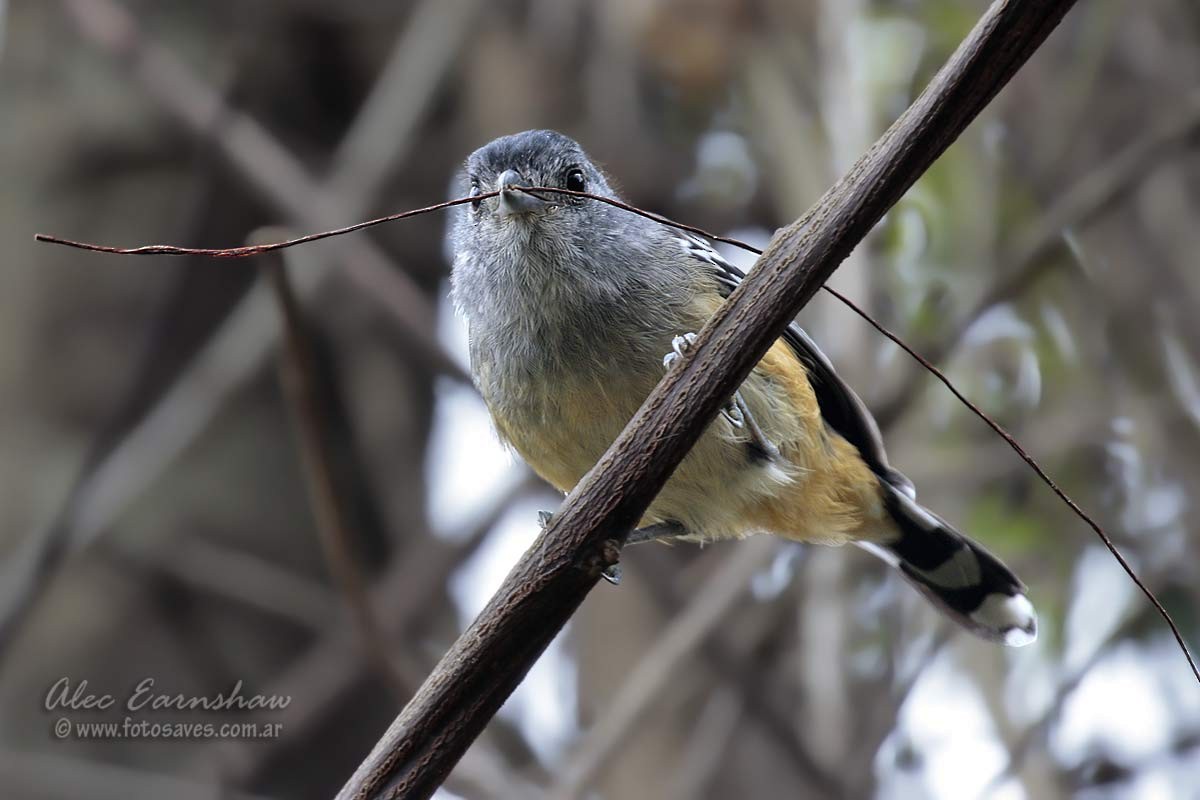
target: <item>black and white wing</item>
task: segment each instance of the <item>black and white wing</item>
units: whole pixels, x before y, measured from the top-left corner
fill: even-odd
[[[868,467],[883,481],[911,498],[915,498],[915,490],[908,478],[889,465],[877,423],[860,398],[837,374],[832,364],[803,329],[794,322],[789,325],[782,337],[805,366],[825,423],[857,448]],[[728,297],[745,277],[744,273],[721,256],[706,240],[690,235],[681,235],[681,243],[689,255],[711,267],[723,296]]]

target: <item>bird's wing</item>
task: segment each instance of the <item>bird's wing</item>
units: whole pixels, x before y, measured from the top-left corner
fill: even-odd
[[[835,371],[832,364],[803,329],[793,321],[783,334],[783,338],[805,367],[826,425],[856,447],[867,466],[882,480],[910,497],[915,497],[915,490],[908,478],[889,465],[878,425],[863,402]],[[745,274],[722,257],[705,239],[684,234],[680,240],[689,255],[705,264],[712,272],[724,297],[728,297],[744,278]]]

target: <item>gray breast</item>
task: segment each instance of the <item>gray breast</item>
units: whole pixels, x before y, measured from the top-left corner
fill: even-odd
[[[653,254],[645,249],[653,243],[645,239],[622,242],[620,247],[573,246],[565,237],[536,236],[487,251],[460,253],[455,265],[453,298],[470,327],[472,368],[477,384],[490,406],[528,406],[531,413],[554,402],[555,386],[608,381],[651,385],[661,377],[661,361],[673,336],[696,324],[686,316],[696,274],[680,261],[659,261],[656,269],[645,268]],[[603,262],[595,253],[604,251]]]

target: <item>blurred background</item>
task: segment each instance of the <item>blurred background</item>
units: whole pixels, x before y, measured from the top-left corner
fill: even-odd
[[[578,138],[634,204],[758,244],[806,209],[913,99],[987,6],[982,0],[340,0],[0,0],[0,785],[5,798],[329,797],[342,785],[420,681],[494,590],[559,498],[501,449],[465,373],[465,329],[446,304],[445,215],[429,215],[288,253],[287,263],[311,320],[312,370],[337,490],[351,519],[341,551],[315,525],[290,407],[277,376],[280,317],[252,262],[107,256],[33,244],[35,230],[112,244],[241,245],[265,224],[307,233],[442,200],[464,156],[499,134],[550,126]],[[1036,645],[1007,651],[955,630],[867,553],[752,540],[705,548],[642,546],[625,552],[622,586],[601,584],[449,779],[441,798],[1200,798],[1200,692],[1164,625],[1096,540],[1002,442],[898,350],[830,298],[818,295],[800,319],[879,416],[893,461],[916,481],[925,502],[1002,556],[1029,585],[1042,622]],[[1200,428],[1200,7],[1192,0],[1097,0],[1079,5],[1012,83],[837,272],[835,284],[941,366],[962,389],[1010,429],[1106,528],[1198,649]],[[120,704],[145,677],[170,696],[275,695],[292,698],[285,709],[214,713],[144,710],[135,720],[277,723],[272,738],[56,737],[54,723],[123,720]],[[110,710],[46,709],[60,679],[119,700]]]

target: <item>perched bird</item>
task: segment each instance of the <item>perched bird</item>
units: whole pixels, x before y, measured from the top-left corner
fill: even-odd
[[[589,471],[641,405],[670,364],[744,277],[705,241],[595,200],[562,194],[528,193],[514,187],[557,187],[616,198],[606,178],[574,140],[553,131],[536,130],[499,138],[474,152],[466,162],[463,188],[476,195],[499,190],[499,196],[475,201],[456,215],[448,240],[453,253],[452,300],[469,325],[471,372],[499,433],[545,480],[566,493]],[[864,405],[803,330],[794,323],[758,364],[661,490],[629,542],[662,539],[707,542],[764,532],[800,542],[861,544],[899,569],[912,584],[953,619],[981,636],[1019,647],[1036,638],[1036,616],[1021,583],[1003,563],[917,502],[913,483],[888,464],[878,427]]]

